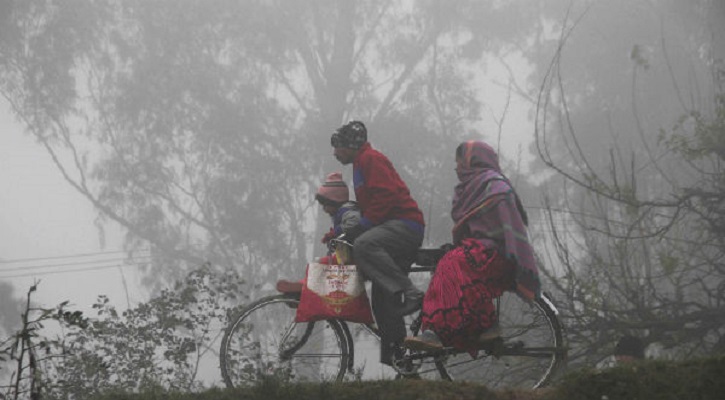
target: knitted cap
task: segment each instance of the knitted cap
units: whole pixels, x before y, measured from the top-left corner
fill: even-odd
[[[331,145],[335,148],[345,148],[360,149],[367,140],[367,131],[365,125],[359,121],[351,121],[336,130],[331,137]]]
[[[316,197],[318,201],[324,202],[324,200],[320,200],[320,198],[337,203],[341,204],[349,200],[349,192],[347,184],[343,181],[341,172],[335,172],[328,175],[326,180],[318,190]]]

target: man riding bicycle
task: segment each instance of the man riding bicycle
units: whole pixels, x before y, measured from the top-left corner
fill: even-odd
[[[354,259],[359,269],[372,283],[372,307],[381,335],[381,362],[390,365],[396,348],[406,335],[403,316],[420,309],[424,293],[415,287],[408,276],[408,271],[415,258],[417,250],[422,244],[424,225],[423,215],[408,189],[387,157],[373,148],[367,140],[367,129],[361,121],[352,121],[337,129],[330,139],[336,159],[344,165],[352,164],[354,189],[357,201],[362,211],[362,217],[357,225],[349,229],[346,236],[348,240],[354,240]]]

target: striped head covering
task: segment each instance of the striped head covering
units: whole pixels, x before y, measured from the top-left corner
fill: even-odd
[[[340,205],[348,201],[349,201],[349,190],[347,184],[343,181],[341,172],[335,172],[329,174],[323,184],[319,188],[316,195],[316,199],[323,204],[332,202]]]
[[[456,156],[459,161],[456,170],[460,182],[455,188],[451,214],[455,224],[453,231],[454,242],[459,243],[463,238],[472,237],[477,238],[485,244],[491,244],[497,247],[500,253],[516,265],[516,284],[517,292],[527,299],[532,299],[540,294],[540,282],[532,248],[529,242],[526,226],[528,222],[527,215],[509,180],[501,173],[497,154],[489,145],[481,141],[468,141],[459,145],[456,151]]]

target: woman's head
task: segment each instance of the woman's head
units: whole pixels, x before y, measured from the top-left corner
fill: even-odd
[[[460,179],[469,171],[475,170],[490,169],[500,172],[500,169],[498,156],[491,146],[482,141],[468,141],[460,144],[456,150],[456,160],[457,164],[456,171]]]

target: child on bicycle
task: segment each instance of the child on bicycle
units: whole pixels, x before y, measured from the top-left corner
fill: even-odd
[[[424,298],[422,314],[422,335],[415,337],[406,337],[404,346],[417,350],[434,350],[449,346],[475,353],[480,343],[492,340],[501,335],[493,299],[502,295],[504,291],[515,290],[524,298],[531,300],[540,295],[540,284],[533,251],[527,236],[527,216],[509,180],[501,173],[497,153],[487,144],[480,141],[470,141],[459,144],[456,153],[458,184],[455,188],[451,214],[455,225],[452,234],[455,247],[444,255],[440,261]]]
[[[332,239],[340,236],[348,231],[349,229],[358,225],[361,217],[360,209],[356,202],[349,200],[349,190],[347,185],[344,181],[340,172],[335,172],[328,175],[325,181],[319,188],[315,197],[317,201],[321,206],[324,212],[330,215],[333,224],[329,231],[324,235],[321,241],[326,244]],[[284,280],[277,281],[277,290],[281,292],[297,292],[301,291],[304,280],[297,282],[292,282]],[[320,258],[316,261],[324,264],[337,262],[331,254]]]
[[[356,202],[349,200],[349,192],[347,184],[343,180],[340,172],[335,172],[328,175],[326,180],[318,190],[315,198],[322,207],[324,212],[331,216],[333,225],[327,233],[322,237],[322,243],[327,243],[332,239],[340,236],[359,224],[361,216],[360,208]]]

